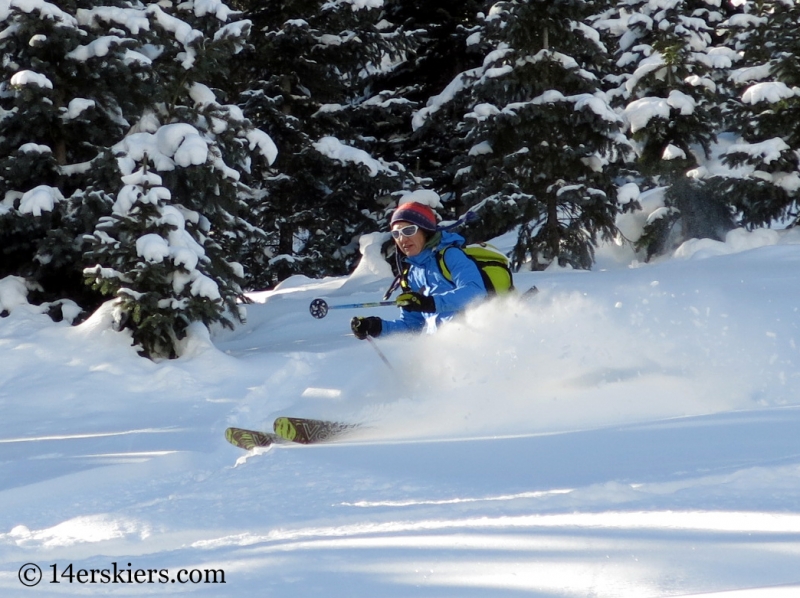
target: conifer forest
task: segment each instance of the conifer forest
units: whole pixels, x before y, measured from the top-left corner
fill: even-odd
[[[439,215],[447,222],[474,213],[460,231],[471,242],[513,233],[517,242],[510,257],[516,269],[541,270],[553,265],[590,270],[598,242],[633,243],[644,259],[654,259],[691,238],[721,239],[732,228],[789,227],[800,223],[800,5],[794,0],[512,0],[493,2],[474,0],[227,0],[0,0],[0,279],[13,276],[55,319],[83,320],[105,301],[115,300],[115,325],[129,329],[144,355],[169,358],[191,322],[232,326],[240,321],[247,291],[271,288],[294,274],[316,278],[348,274],[360,260],[359,237],[387,229],[388,218],[404,194],[425,189],[440,197]],[[617,216],[638,211],[646,224],[639,239],[626,238],[616,226]],[[665,190],[660,206],[645,206],[640,195],[658,187]],[[384,250],[390,259],[394,248],[387,234]]]

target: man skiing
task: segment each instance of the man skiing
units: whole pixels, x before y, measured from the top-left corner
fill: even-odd
[[[402,316],[396,320],[384,320],[378,317],[354,317],[351,321],[351,328],[356,337],[362,340],[371,337],[403,332],[435,331],[442,322],[450,320],[474,301],[487,296],[487,290],[478,267],[460,248],[464,247],[465,239],[459,235],[448,231],[438,230],[436,217],[431,207],[415,202],[402,204],[394,211],[390,223],[392,236],[400,252],[404,255],[402,292],[395,302],[402,310]],[[440,254],[450,275],[446,277],[439,265]],[[460,249],[444,251],[448,247],[456,247]]]

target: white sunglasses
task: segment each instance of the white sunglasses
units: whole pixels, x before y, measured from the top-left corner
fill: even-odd
[[[416,234],[419,229],[419,225],[412,224],[398,229],[391,230],[391,234],[394,240],[398,240],[402,237],[410,237]]]

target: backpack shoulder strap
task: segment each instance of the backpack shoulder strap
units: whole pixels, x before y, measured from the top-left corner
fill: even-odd
[[[436,254],[437,258],[437,263],[440,270],[443,275],[449,282],[453,282],[453,278],[451,273],[445,261],[445,254],[448,249],[455,248],[463,250],[462,248],[457,245],[448,245],[438,250]]]
[[[456,248],[463,252],[463,248],[456,244],[451,244],[437,250],[436,253],[437,264],[440,271],[447,281],[453,283],[453,278],[445,260],[445,255],[448,249]],[[411,291],[408,281],[408,272],[410,267],[408,263],[404,263],[400,276],[400,288],[405,292]],[[483,277],[480,267],[478,269]],[[469,258],[465,251],[464,253]]]

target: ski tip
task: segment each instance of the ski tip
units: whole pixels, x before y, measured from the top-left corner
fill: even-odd
[[[276,435],[285,440],[293,441],[297,440],[297,429],[292,421],[289,417],[279,417],[274,420],[273,429]]]
[[[257,447],[268,447],[279,439],[273,434],[267,434],[262,432],[233,427],[230,427],[225,430],[225,438],[231,444],[239,448],[246,450],[252,450]]]
[[[539,290],[536,286],[532,286],[532,287],[525,291],[522,295],[523,298],[527,298],[532,297],[538,294]]]

